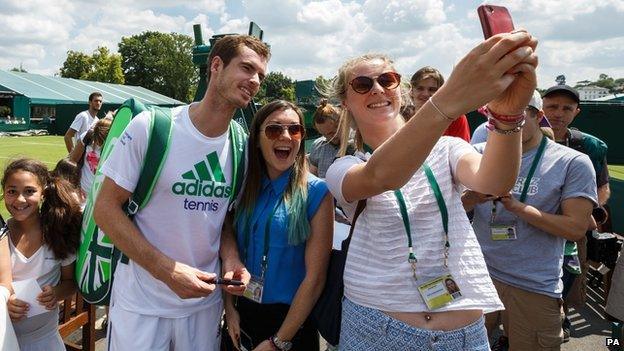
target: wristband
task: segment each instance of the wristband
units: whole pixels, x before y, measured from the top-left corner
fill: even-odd
[[[517,133],[521,131],[525,123],[524,119],[517,123],[515,127],[511,129],[503,129],[497,128],[496,123],[497,120],[491,117],[489,119],[488,117],[488,122],[486,125],[486,129],[503,135],[507,135]]]
[[[450,117],[439,109],[437,105],[434,102],[431,96],[428,100],[429,101],[436,111],[446,119],[451,121],[455,121],[455,118],[452,118]]]
[[[489,118],[492,118],[506,124],[518,124],[525,119],[526,116],[524,112],[520,114],[516,115],[506,115],[498,114],[492,111],[485,105],[478,109],[478,113],[479,112]]]

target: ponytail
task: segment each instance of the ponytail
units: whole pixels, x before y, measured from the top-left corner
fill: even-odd
[[[44,200],[41,207],[40,212],[43,236],[44,243],[50,247],[57,259],[63,259],[67,258],[69,254],[74,254],[77,250],[79,243],[82,215],[80,205],[74,194],[74,187],[67,181],[59,177],[54,177],[49,179],[48,183],[43,192]]]

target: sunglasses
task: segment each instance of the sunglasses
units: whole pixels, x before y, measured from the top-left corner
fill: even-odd
[[[284,130],[287,130],[290,136],[291,137],[296,140],[301,140],[305,134],[305,128],[300,124],[272,124],[265,126],[264,131],[267,138],[271,140],[274,140],[278,138],[283,134]]]
[[[385,89],[394,89],[398,87],[400,83],[401,77],[399,73],[393,72],[387,72],[375,77],[360,76],[355,78],[349,83],[355,92],[361,94],[366,94],[373,88],[375,80],[382,87]]]

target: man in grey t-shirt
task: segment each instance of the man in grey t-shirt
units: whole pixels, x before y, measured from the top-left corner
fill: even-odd
[[[544,112],[529,105],[523,133],[523,151],[521,169],[515,186],[509,195],[498,199],[488,195],[468,192],[463,197],[466,210],[474,209],[473,226],[482,249],[488,269],[506,309],[499,314],[488,314],[485,321],[489,331],[496,326],[500,317],[508,337],[510,349],[521,350],[558,349],[563,340],[561,298],[562,285],[560,280],[565,239],[575,240],[583,236],[590,223],[590,214],[597,201],[595,177],[591,162],[587,156],[558,144],[544,136],[539,126]],[[474,147],[482,153],[486,144],[479,144]],[[509,235],[509,228],[513,228],[513,235]],[[534,165],[535,169],[532,175],[530,171]]]

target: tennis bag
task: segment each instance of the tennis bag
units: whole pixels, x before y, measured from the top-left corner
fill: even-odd
[[[135,99],[129,99],[123,103],[116,113],[108,135],[102,149],[92,188],[89,191],[83,217],[81,232],[81,241],[77,254],[75,276],[80,291],[86,301],[96,305],[108,305],[109,303],[115,269],[119,263],[128,263],[127,258],[96,225],[93,215],[94,206],[104,178],[101,169],[126,127],[135,116],[144,111],[151,111],[149,141],[138,182],[133,193],[124,208],[127,215],[131,218],[149,202],[151,193],[167,157],[172,130],[172,118],[171,109],[154,106],[147,107]],[[233,154],[233,187],[229,201],[230,207],[241,189],[245,170],[245,150],[247,135],[241,125],[232,119],[229,128],[229,137]]]

